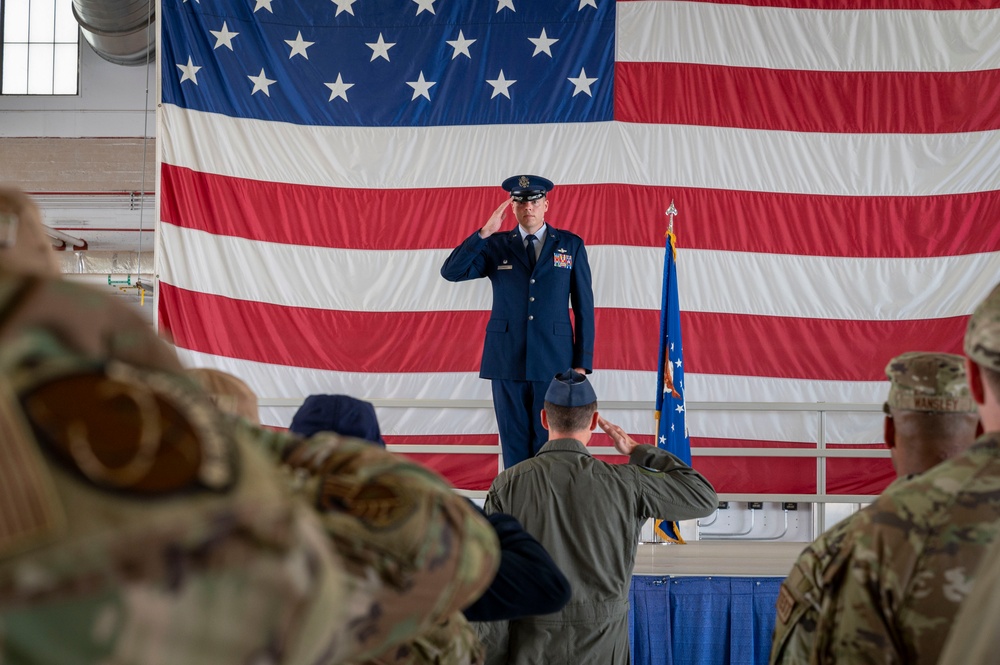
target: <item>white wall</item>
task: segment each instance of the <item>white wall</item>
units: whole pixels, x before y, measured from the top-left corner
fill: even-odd
[[[80,52],[80,94],[76,96],[0,96],[0,137],[52,137],[75,138],[114,137],[155,137],[156,75],[156,59],[147,66],[125,66],[112,64],[100,58],[86,42],[81,39]]]

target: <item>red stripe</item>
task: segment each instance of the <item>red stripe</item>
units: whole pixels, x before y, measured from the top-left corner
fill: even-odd
[[[1000,69],[962,72],[863,72],[783,70],[680,63],[616,63],[615,76],[615,119],[624,122],[710,126],[800,132],[929,134],[985,131],[1000,128]]]
[[[813,459],[799,458],[695,457],[692,463],[713,485],[718,493],[811,494],[816,492],[816,463]],[[890,460],[879,458],[866,459],[828,459],[827,464],[827,493],[850,495],[879,495],[895,477]]]
[[[478,372],[488,311],[354,312],[281,306],[198,293],[160,282],[159,311],[161,326],[178,346],[200,352],[266,363],[347,372]],[[850,381],[884,381],[883,369],[888,359],[904,351],[926,349],[960,353],[966,317],[907,321],[855,321],[682,312],[685,371],[698,373]],[[596,369],[656,370],[659,313],[653,310],[606,309],[596,311]],[[427,345],[413,340],[432,340],[448,353],[427,353]]]
[[[880,494],[896,477],[891,459],[883,458],[829,458],[826,465],[827,481],[827,492],[834,494],[851,494],[874,495]]]
[[[414,453],[402,453],[407,457],[437,472],[456,488],[468,490],[487,490],[497,473],[498,455],[457,454],[439,453],[432,454]]]
[[[813,460],[802,458],[752,458],[730,457],[693,457],[692,465],[707,478],[719,493],[812,494],[816,492],[815,473],[816,464]]]
[[[679,211],[676,222],[681,248],[824,256],[899,258],[960,255],[1000,250],[1000,225],[989,220],[1000,219],[1000,191],[946,196],[896,197],[846,197],[610,184],[557,186],[550,196],[550,223],[582,235],[588,245],[663,246],[667,220],[663,212],[673,200]],[[504,196],[500,187],[453,189],[445,196],[438,190],[362,190],[273,183],[206,174],[166,164],[162,166],[161,219],[170,224],[217,234],[278,243],[324,247],[379,250],[452,248],[482,225]],[[505,228],[514,228],[511,214]]]
[[[1000,0],[688,0],[705,4],[742,5],[762,7],[830,10],[971,10],[1000,8]],[[616,0],[620,2],[633,2],[646,0]]]

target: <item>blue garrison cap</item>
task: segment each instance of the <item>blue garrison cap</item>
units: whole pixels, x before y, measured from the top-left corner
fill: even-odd
[[[577,407],[591,404],[597,401],[596,393],[584,374],[579,373],[571,368],[559,374],[555,375],[546,392],[544,400],[557,406],[570,407]]]
[[[534,175],[519,175],[510,177],[503,181],[502,188],[510,193],[513,200],[519,202],[532,201],[545,197],[547,193],[553,189],[554,185],[550,180]]]
[[[306,437],[324,431],[359,438],[385,446],[385,442],[382,438],[374,407],[371,403],[344,395],[309,395],[293,417],[289,430],[294,433]]]

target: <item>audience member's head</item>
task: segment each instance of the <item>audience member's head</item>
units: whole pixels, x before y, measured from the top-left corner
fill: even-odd
[[[345,395],[310,395],[304,401],[293,417],[289,430],[305,438],[324,431],[363,439],[384,446],[376,413],[371,403]]]
[[[978,406],[984,429],[989,432],[1000,430],[1000,284],[997,284],[986,298],[976,309],[970,318],[964,341],[964,351],[968,358],[967,367],[970,389]]]
[[[260,425],[258,401],[257,396],[245,382],[235,376],[214,368],[190,368],[185,370],[186,374],[193,378],[211,398],[215,404],[221,411],[241,417],[256,425]]]
[[[964,358],[956,354],[923,352],[909,352],[893,358],[884,369],[890,381],[889,395],[885,404],[885,443],[890,448],[896,473],[900,477],[923,472],[935,465],[965,450],[975,440],[979,417],[969,390],[964,367]]]
[[[550,438],[561,438],[568,435],[577,434],[573,438],[584,436],[589,440],[589,434],[597,425],[597,399],[595,391],[585,375],[570,369],[554,376],[545,394],[542,422],[548,431]]]
[[[12,273],[51,276],[59,276],[61,272],[50,240],[43,225],[40,210],[33,200],[25,193],[15,188],[0,186],[0,267]]]

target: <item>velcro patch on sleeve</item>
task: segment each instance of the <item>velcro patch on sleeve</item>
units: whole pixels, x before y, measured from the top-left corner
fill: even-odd
[[[97,486],[147,495],[154,495],[195,488],[225,491],[236,481],[235,454],[231,441],[222,430],[218,412],[208,399],[196,399],[185,384],[166,374],[113,363],[103,369],[73,372],[50,378],[20,394],[25,414],[46,450]]]
[[[787,623],[795,607],[796,601],[790,590],[783,584],[780,588],[778,598],[776,603],[777,615],[778,620],[783,624]]]

